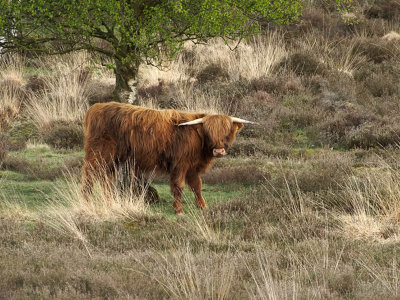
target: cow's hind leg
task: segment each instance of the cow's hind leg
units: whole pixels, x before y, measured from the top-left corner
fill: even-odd
[[[196,206],[202,209],[206,209],[207,205],[201,193],[202,185],[202,181],[198,173],[197,172],[189,171],[186,176],[186,180],[190,188],[194,194],[195,196]]]
[[[86,153],[82,170],[82,186],[81,191],[84,199],[90,202],[92,199],[93,187],[95,182],[98,181],[102,187],[104,192],[105,198],[111,201],[112,200],[111,193],[111,189],[113,186],[112,181],[115,180],[115,168],[113,160],[113,155],[102,156],[100,152],[91,151]]]
[[[177,215],[183,215],[184,213],[182,206],[182,195],[185,183],[185,173],[181,172],[175,172],[171,174],[171,191],[174,197],[173,206]]]

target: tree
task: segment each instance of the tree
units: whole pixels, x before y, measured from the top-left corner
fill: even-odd
[[[269,22],[280,25],[295,21],[300,14],[301,0],[293,1],[285,0],[119,0],[0,0],[0,51],[5,52],[15,50],[31,51],[47,54],[60,54],[83,49],[101,54],[113,60],[116,79],[115,96],[122,102],[134,102],[139,66],[144,63],[160,66],[163,61],[171,59],[182,47],[184,42],[189,40],[198,43],[203,43],[214,37],[239,40],[258,32],[260,27],[260,22]]]

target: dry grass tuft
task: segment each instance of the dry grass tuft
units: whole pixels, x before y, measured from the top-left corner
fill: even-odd
[[[223,255],[218,255],[206,249],[198,251],[194,251],[189,245],[181,246],[175,250],[165,254],[159,253],[152,253],[143,259],[154,261],[157,267],[156,270],[147,270],[148,276],[162,286],[169,296],[175,299],[216,299],[221,300],[234,298],[231,289],[235,279],[235,268],[236,260],[229,252]],[[137,260],[146,270],[145,262],[141,260]]]
[[[20,57],[16,55],[3,55],[0,59],[0,130],[4,130],[15,118],[19,114],[22,101],[26,95],[25,94],[23,89],[24,81],[23,73],[24,63]]]
[[[382,39],[389,41],[389,42],[394,41],[400,41],[400,34],[394,31],[392,31],[388,33],[383,36]]]
[[[181,81],[185,81],[198,76],[198,74],[204,71],[204,66],[218,66],[217,70],[219,74],[223,74],[222,77],[227,78],[232,81],[237,81],[240,77],[249,80],[263,76],[267,76],[271,74],[272,68],[286,53],[282,33],[273,31],[263,36],[258,36],[243,42],[233,51],[229,50],[237,45],[232,45],[230,49],[223,40],[217,39],[213,40],[209,45],[195,45],[187,42],[184,50],[176,61],[171,62],[169,66],[163,71],[156,68],[148,67],[144,67],[141,72],[142,86],[152,86],[157,85],[160,79],[166,83]]]
[[[341,231],[349,238],[372,240],[384,243],[391,242],[398,242],[400,238],[400,233],[395,225],[400,219],[400,185],[398,181],[399,175],[398,170],[386,165],[380,170],[376,170],[373,172],[369,172],[360,177],[350,177],[348,182],[344,185],[343,198],[350,202],[353,212],[351,215],[340,215],[339,219],[342,225]]]
[[[40,63],[42,68],[49,71],[53,76],[46,77],[45,84],[47,88],[36,94],[29,103],[27,112],[31,118],[40,129],[50,123],[50,122],[60,120],[68,122],[82,121],[85,114],[88,108],[88,91],[87,84],[90,75],[87,70],[87,65],[90,61],[87,52],[80,52],[73,54],[44,60]]]

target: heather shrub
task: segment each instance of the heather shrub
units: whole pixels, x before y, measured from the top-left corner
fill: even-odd
[[[387,73],[375,73],[370,76],[366,79],[364,83],[365,87],[369,90],[371,94],[375,97],[391,96],[395,94],[399,94],[400,85],[396,84],[396,80],[394,77]]]
[[[62,176],[65,168],[54,166],[40,159],[33,161],[31,161],[23,157],[12,155],[8,155],[3,162],[2,169],[8,170],[20,173],[25,175],[28,180],[53,180]]]
[[[1,167],[3,162],[7,155],[8,151],[8,147],[7,138],[3,135],[1,133],[0,138],[0,167]]]
[[[204,83],[210,81],[223,81],[229,79],[229,75],[227,71],[220,62],[214,62],[209,64],[198,72],[196,76],[197,79],[199,83]]]
[[[277,64],[274,68],[276,72],[283,71],[281,70],[291,71],[298,76],[304,76],[323,75],[327,73],[328,71],[325,65],[318,60],[313,54],[304,52],[296,52],[286,57]]]
[[[97,103],[110,102],[113,98],[113,92],[115,87],[115,83],[114,82],[98,80],[92,80],[90,81],[89,81],[86,88],[87,90],[87,96],[89,104],[90,105]]]
[[[398,125],[384,124],[379,123],[381,122],[366,122],[360,126],[352,129],[346,134],[345,141],[347,148],[362,148],[381,147],[385,147],[391,145],[398,145],[400,141],[400,129]]]
[[[24,158],[13,156],[15,155],[8,155],[4,160],[3,162],[2,169],[18,172],[24,174],[27,172],[28,167],[30,164],[28,160]]]
[[[165,92],[165,86],[164,81],[160,80],[159,80],[158,84],[147,86],[140,86],[138,89],[138,96],[144,98],[149,98],[153,99],[156,98],[161,95]]]
[[[68,170],[68,172],[71,176],[75,176],[79,177],[81,173],[83,162],[83,158],[81,155],[73,154],[64,159],[63,164],[64,169],[67,170]]]
[[[269,146],[267,142],[262,139],[258,138],[248,138],[244,139],[242,138],[238,138],[232,145],[232,146],[229,151],[229,154],[233,156],[258,156],[268,154],[269,150]]]
[[[36,126],[32,121],[26,120],[19,120],[12,123],[7,131],[7,134],[9,138],[10,150],[20,150],[25,148],[26,144],[29,140],[36,140],[39,136],[38,128]]]
[[[353,159],[352,155],[343,155],[339,153],[329,151],[313,156],[312,160],[308,160],[304,168],[289,169],[285,168],[281,170],[282,174],[274,178],[269,182],[270,186],[275,188],[278,193],[283,191],[286,192],[289,190],[295,193],[298,192],[306,193],[325,192],[331,190],[336,190],[340,189],[342,184],[347,180],[346,175],[350,174],[352,169]]]
[[[35,93],[40,92],[42,92],[48,89],[49,88],[48,83],[49,79],[44,76],[38,75],[34,75],[29,77],[28,76],[27,82],[24,87],[27,91],[30,91]]]
[[[400,18],[400,4],[398,1],[394,0],[376,0],[378,1],[374,1],[372,6],[368,8],[365,12],[366,17],[371,18],[381,18],[389,20],[399,20]]]
[[[280,95],[289,93],[294,94],[298,93],[303,90],[302,84],[299,78],[295,77],[275,76],[260,76],[262,77],[252,79],[250,82],[250,88],[258,92],[262,91],[266,92],[270,94]]]
[[[315,131],[317,136],[317,140],[319,144],[323,145],[334,146],[343,146],[347,144],[345,141],[347,133],[353,129],[358,127],[362,124],[368,121],[374,121],[375,117],[372,115],[364,114],[355,110],[346,111],[340,112],[330,116],[328,115],[325,120],[320,123],[316,125]]]
[[[323,30],[327,25],[331,23],[331,17],[327,14],[325,14],[324,10],[320,8],[311,8],[306,10],[305,10],[302,15],[300,24],[299,24],[301,29],[306,30],[315,30],[313,29]]]
[[[51,121],[48,126],[41,129],[41,137],[45,143],[56,149],[81,149],[83,146],[83,141],[84,135],[82,126],[78,123],[71,123],[63,121]]]
[[[354,79],[359,82],[361,82],[374,97],[391,96],[399,93],[400,86],[398,82],[398,75],[400,71],[400,63],[394,60],[386,61],[380,64],[368,64],[364,65],[358,70],[354,74]]]
[[[270,175],[256,167],[248,166],[243,167],[236,167],[220,169],[214,169],[202,176],[204,183],[211,184],[230,184],[234,183],[243,184],[259,184],[265,181],[266,178],[270,178]]]
[[[384,61],[398,58],[400,51],[399,47],[396,42],[392,42],[384,40],[377,38],[363,38],[358,40],[355,44],[353,48],[353,53],[363,55],[367,58],[368,61],[376,63],[381,63]]]

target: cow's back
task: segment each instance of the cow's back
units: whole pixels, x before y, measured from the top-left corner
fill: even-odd
[[[144,170],[151,170],[156,166],[160,156],[170,144],[174,136],[173,123],[171,116],[162,111],[154,110],[136,106],[114,102],[108,103],[98,103],[92,106],[88,111],[85,117],[84,123],[85,135],[85,151],[109,152],[104,145],[115,147],[114,161],[124,162],[128,159],[133,159],[138,168]]]
[[[202,157],[200,152],[203,142],[200,132],[196,129],[198,125],[187,127],[177,127],[179,123],[192,120],[204,116],[204,114],[185,113],[174,110],[155,110],[142,107],[114,102],[108,103],[99,103],[92,106],[88,111],[84,119],[85,135],[85,152],[97,152],[101,155],[113,156],[114,162],[124,162],[130,159],[138,171],[151,171],[155,169],[160,169],[168,172],[179,164],[197,165]]]

